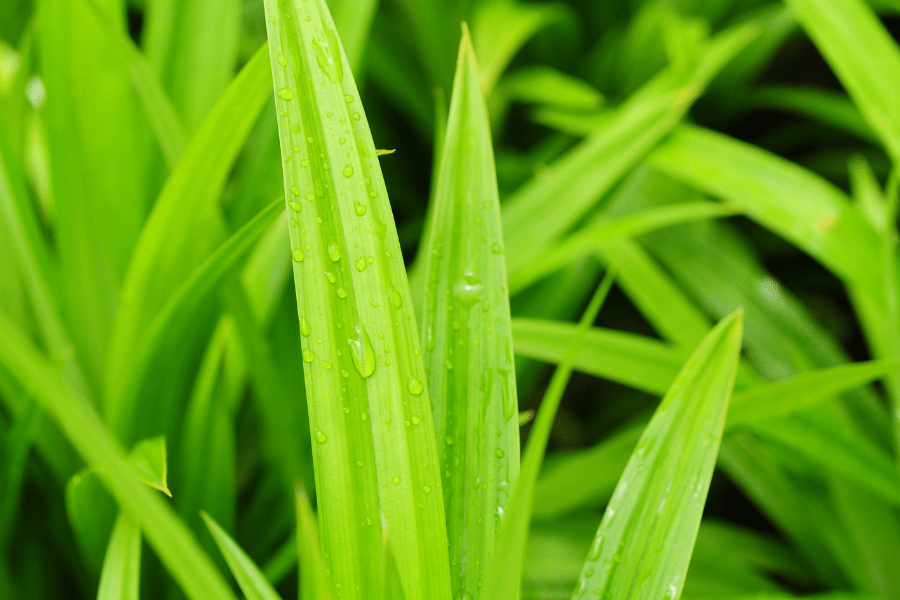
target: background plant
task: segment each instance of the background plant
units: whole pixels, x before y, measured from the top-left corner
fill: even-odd
[[[383,0],[225,1],[9,0],[0,11],[0,598],[99,597],[282,598],[689,598],[899,598],[900,327],[896,227],[900,141],[900,51],[892,35],[899,6],[888,0],[543,2]]]

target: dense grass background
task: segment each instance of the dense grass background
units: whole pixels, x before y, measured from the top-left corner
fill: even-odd
[[[461,21],[469,22],[490,123],[502,211],[520,411],[538,408],[580,315],[609,264],[618,264],[617,278],[578,356],[550,435],[548,454],[538,485],[524,570],[523,599],[571,598],[598,523],[639,435],[683,362],[715,322],[743,308],[744,342],[736,390],[751,401],[729,419],[684,591],[685,598],[774,598],[842,592],[849,598],[900,598],[900,385],[895,362],[752,396],[753,385],[854,362],[900,358],[896,215],[900,150],[900,4],[892,0],[647,0],[528,2],[473,0],[334,0],[329,2],[377,149],[396,150],[379,158],[414,299],[420,304],[424,286],[423,236],[451,94]],[[315,487],[290,248],[280,215],[283,166],[261,0],[0,0],[0,582],[0,599],[95,597],[112,531],[128,536],[129,511],[165,521],[140,556],[142,598],[181,598],[177,579],[228,570],[199,510],[207,512],[262,569],[284,598],[297,595],[294,489]],[[124,464],[119,445],[144,464],[143,481],[172,495],[105,479]],[[198,567],[179,553],[192,535],[212,560]],[[188,529],[163,512],[162,501],[173,507]],[[663,212],[681,204],[696,216]]]

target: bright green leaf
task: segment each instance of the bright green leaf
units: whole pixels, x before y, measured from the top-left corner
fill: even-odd
[[[742,315],[738,312],[725,319],[711,331],[682,369],[641,438],[607,508],[587,558],[574,598],[587,590],[618,598],[668,598],[674,600],[680,596],[701,518],[724,425],[726,412],[735,376],[741,343]]]
[[[382,527],[389,529],[408,600],[439,600],[449,596],[449,567],[442,495],[428,492],[441,484],[429,398],[406,275],[378,159],[357,88],[324,1],[267,0],[266,11],[284,172],[285,194],[291,220],[289,226],[302,339],[305,380],[309,404],[317,494],[324,550],[335,588],[339,583],[346,597],[359,598],[379,586]]]
[[[280,596],[275,591],[259,569],[252,560],[230,536],[205,512],[200,512],[209,530],[226,560],[231,571],[237,581],[247,600],[280,600]]]

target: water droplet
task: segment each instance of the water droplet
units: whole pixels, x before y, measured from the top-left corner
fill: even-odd
[[[420,395],[424,391],[424,387],[421,381],[414,377],[415,376],[410,375],[407,384],[407,388],[411,395]]]
[[[343,74],[343,68],[341,59],[337,34],[328,27],[324,30],[325,36],[324,40],[313,39],[312,42],[317,63],[320,68],[332,83],[338,83],[342,80]]]
[[[398,476],[394,476],[392,480],[394,484],[398,484],[401,482],[401,478]]]
[[[465,589],[459,589],[454,596],[453,600],[473,600],[473,596]]]
[[[307,200],[312,201],[314,198],[314,194],[312,193],[308,193],[306,196]]]
[[[453,368],[453,363],[449,360],[445,360],[445,362],[444,364],[446,369],[448,370],[452,370]]]
[[[352,103],[354,99],[355,98],[351,95],[346,95],[345,97],[345,101],[348,103]]]
[[[375,198],[378,196],[378,192],[374,190],[373,190],[369,192],[369,196],[373,198]]]
[[[318,429],[316,429],[315,438],[318,443],[325,443],[327,440],[327,436],[325,433]]]
[[[495,254],[501,254],[502,252],[502,248],[500,244],[495,242],[492,246],[492,252]]]
[[[307,363],[311,363],[314,359],[315,357],[314,352],[308,349],[304,349],[302,352],[302,357],[303,361]]]
[[[300,212],[302,208],[301,204],[295,201],[292,201],[288,202],[289,207],[295,212]]]
[[[284,100],[291,100],[293,97],[293,91],[288,88],[283,88],[277,92],[277,95]]]
[[[302,250],[298,248],[292,250],[292,256],[293,260],[297,262],[301,262],[304,260],[305,256]]]
[[[426,493],[430,493],[431,489],[430,487],[426,485],[426,486],[423,487],[423,492]]]
[[[498,448],[495,453],[495,455],[498,459],[502,459],[505,455],[505,453],[503,449]]]
[[[362,460],[360,460],[356,462],[358,467],[363,467],[364,465],[363,461]]]
[[[305,159],[301,161],[300,165],[303,167],[308,167],[309,163],[309,161]]]
[[[480,300],[483,292],[483,287],[481,281],[474,276],[472,272],[466,272],[453,284],[453,294],[467,309]]]
[[[325,274],[330,283],[335,283],[336,281],[336,277],[333,273],[329,272],[326,271]]]
[[[291,193],[295,196],[299,196],[300,195],[300,191],[299,187],[295,186],[291,186],[290,189]]]
[[[367,210],[367,206],[359,203],[358,201],[354,201],[354,206],[356,215],[360,217],[366,214]]]
[[[325,369],[330,370],[331,370],[332,366],[331,362],[323,361],[322,364]]]
[[[454,440],[453,437],[449,436],[446,436],[445,439],[445,443],[448,445],[452,445],[454,444]]]
[[[415,415],[411,418],[411,422],[414,424],[419,424],[421,421],[420,417],[419,417],[416,415]]]
[[[355,112],[351,115],[354,120],[358,121],[362,118],[361,117],[360,113],[356,112]]]
[[[299,145],[294,145],[292,149],[294,153],[300,152],[301,149]]]
[[[355,337],[347,340],[351,350],[351,357],[355,368],[359,374],[365,378],[370,377],[374,372],[376,364],[376,359],[375,352],[365,328],[362,324],[357,324]]]
[[[360,256],[355,262],[355,266],[357,270],[357,271],[362,272],[364,271],[367,265],[365,258],[365,257]]]
[[[347,297],[348,293],[343,287],[339,287],[338,289],[337,287],[336,293],[339,298],[343,299]]]
[[[341,256],[340,250],[336,244],[331,244],[328,249],[328,255],[332,262],[336,262],[340,260]]]
[[[348,164],[344,167],[342,173],[347,179],[353,175],[353,169],[352,165]]]
[[[283,66],[287,66],[288,62],[286,58],[283,53],[278,53],[277,58],[279,64]]]

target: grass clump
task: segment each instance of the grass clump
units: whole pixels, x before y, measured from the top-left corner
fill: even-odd
[[[900,598],[900,285],[897,226],[900,48],[891,33],[896,9],[862,0],[567,2],[372,0],[155,1],[23,0],[0,6],[0,541],[0,598],[406,600],[884,599]]]

